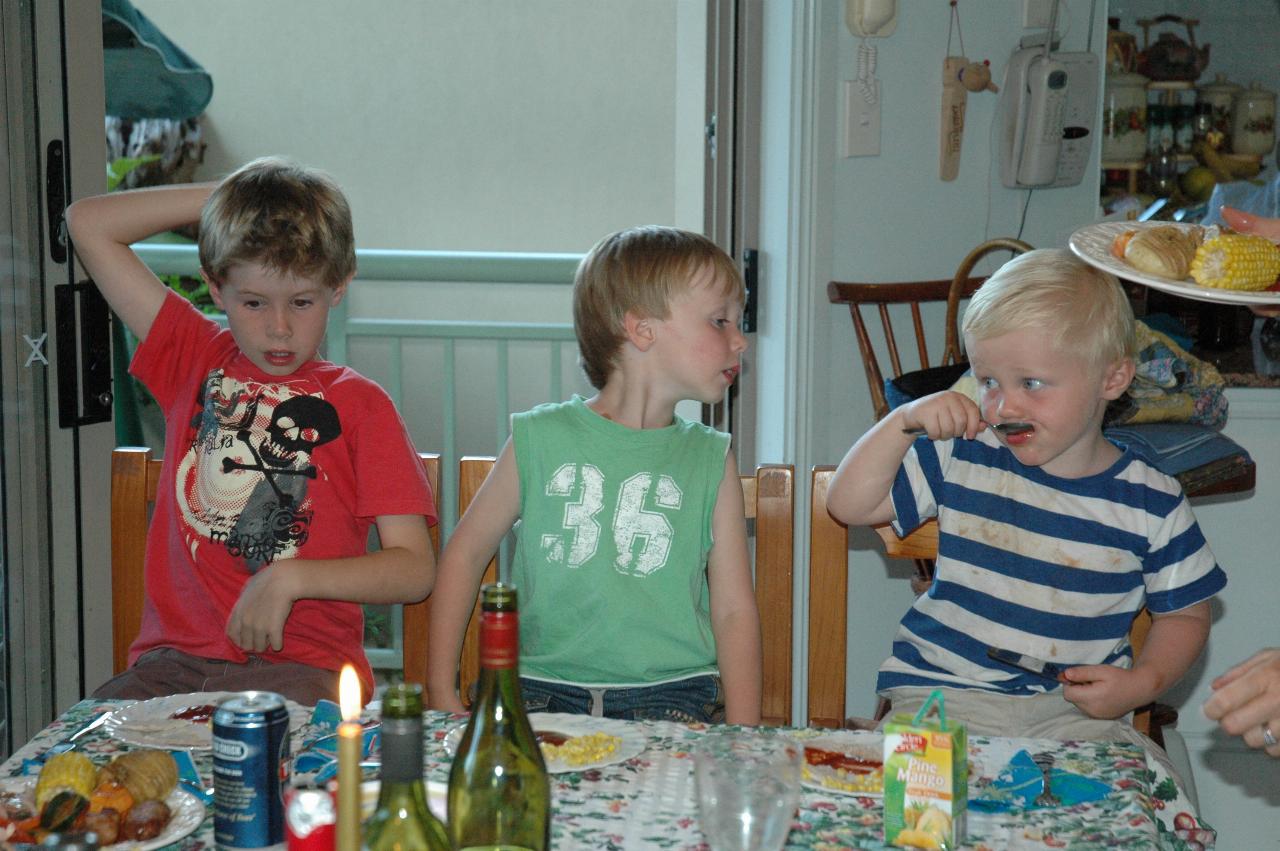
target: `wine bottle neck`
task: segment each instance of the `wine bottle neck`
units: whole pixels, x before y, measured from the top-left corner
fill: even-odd
[[[518,667],[519,629],[518,614],[513,611],[483,611],[481,623],[480,660],[481,668],[487,670],[510,670],[514,672]]]
[[[381,742],[381,778],[384,783],[421,780],[423,769],[423,727],[421,718],[384,718],[382,719]]]

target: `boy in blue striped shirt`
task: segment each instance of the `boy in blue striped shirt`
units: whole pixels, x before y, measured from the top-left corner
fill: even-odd
[[[943,688],[949,717],[964,718],[971,732],[1029,737],[1126,740],[1159,750],[1128,723],[1131,711],[1158,698],[1185,674],[1204,648],[1210,625],[1210,599],[1227,581],[1204,539],[1178,482],[1103,436],[1101,425],[1107,404],[1124,393],[1134,374],[1133,315],[1119,281],[1062,250],[1035,250],[1008,261],[976,292],[961,325],[977,387],[977,400],[950,390],[896,408],[861,438],[844,457],[827,496],[830,513],[850,525],[891,522],[901,536],[935,516],[940,530],[935,580],[902,619],[889,659],[881,667],[876,690],[892,702],[894,713],[917,710],[933,688]],[[1064,666],[1061,682],[1027,672],[987,655],[993,645]],[[1154,616],[1141,656],[1133,660],[1127,637],[1133,617],[1145,606]],[[1028,430],[998,434],[989,424],[1025,421]]]

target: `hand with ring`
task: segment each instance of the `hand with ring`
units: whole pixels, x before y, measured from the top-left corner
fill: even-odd
[[[1280,648],[1270,648],[1259,651],[1251,658],[1227,671],[1212,682],[1214,693],[1202,707],[1207,717],[1218,722],[1222,729],[1229,734],[1241,736],[1246,744],[1253,748],[1260,748],[1273,757],[1280,758]]]

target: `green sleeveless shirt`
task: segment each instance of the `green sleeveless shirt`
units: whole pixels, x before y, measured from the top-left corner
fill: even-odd
[[[520,594],[521,675],[582,685],[648,685],[716,671],[716,649],[711,627],[706,561],[712,542],[712,517],[729,445],[729,435],[679,417],[668,428],[635,430],[600,417],[576,395],[571,401],[540,406],[512,417],[514,453],[519,472],[521,512],[512,578]]]

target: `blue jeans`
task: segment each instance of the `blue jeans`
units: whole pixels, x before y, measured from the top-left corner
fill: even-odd
[[[523,701],[528,712],[558,712],[589,715],[627,720],[654,720],[686,722],[723,723],[725,710],[722,684],[719,675],[702,675],[652,686],[632,687],[588,688],[562,683],[520,677]]]

